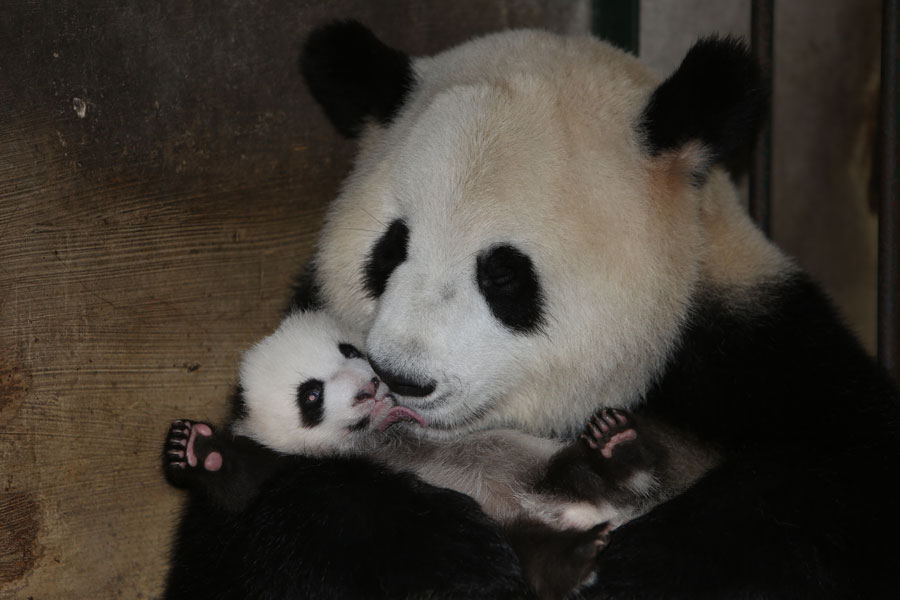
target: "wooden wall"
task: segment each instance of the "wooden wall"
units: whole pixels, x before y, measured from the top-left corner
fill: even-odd
[[[326,205],[348,169],[354,147],[334,134],[304,88],[296,67],[301,40],[310,27],[338,18],[359,17],[392,44],[419,54],[434,51],[478,33],[510,26],[540,26],[561,31],[586,30],[588,1],[559,3],[552,0],[343,1],[229,0],[183,2],[24,0],[0,6],[0,598],[157,598],[161,594],[169,542],[182,496],[165,485],[159,469],[162,437],[173,417],[223,419],[240,352],[275,326],[288,298],[290,280],[309,256]]]

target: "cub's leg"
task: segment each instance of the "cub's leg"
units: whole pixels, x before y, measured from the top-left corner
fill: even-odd
[[[586,530],[569,529],[560,530],[537,521],[519,520],[504,526],[504,534],[517,555],[526,579],[540,600],[563,600],[570,597],[572,593],[580,588],[593,583],[597,557],[609,542],[609,526],[603,523]]]
[[[226,432],[216,431],[210,424],[186,420],[176,420],[171,425],[164,444],[163,468],[166,478],[173,486],[207,496],[214,502],[227,510],[236,511],[241,510],[256,497],[260,485],[280,467],[283,461],[281,455],[258,444],[249,439]]]
[[[626,511],[654,495],[659,486],[657,470],[665,458],[665,452],[654,440],[654,436],[638,427],[633,417],[624,411],[604,408],[589,421],[579,439],[560,451],[551,458],[545,475],[539,484],[540,489],[568,499],[608,504]]]
[[[648,446],[646,432],[639,432],[633,418],[624,411],[613,409],[603,409],[590,420],[580,438],[590,450],[585,454],[593,470],[611,486],[621,486],[625,480],[639,472],[648,472],[653,470],[656,461],[652,451]]]
[[[188,489],[202,485],[207,480],[205,476],[220,471],[223,465],[223,455],[216,449],[217,441],[213,437],[213,431],[209,424],[184,420],[176,420],[172,424],[167,435],[164,450],[164,471],[169,482],[176,487]]]

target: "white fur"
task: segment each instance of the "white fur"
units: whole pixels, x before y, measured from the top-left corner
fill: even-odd
[[[363,454],[398,471],[410,471],[432,485],[454,489],[475,498],[489,516],[507,524],[521,518],[536,519],[558,529],[587,529],[604,522],[614,528],[645,511],[661,498],[659,474],[665,479],[665,495],[694,481],[715,461],[685,439],[673,437],[664,430],[650,424],[641,435],[651,435],[667,446],[667,456],[677,467],[674,472],[656,473],[660,464],[635,472],[620,490],[632,492],[634,501],[599,497],[573,503],[565,494],[542,491],[541,484],[554,457],[565,447],[563,443],[508,429],[494,429],[458,435],[451,441],[430,439],[418,426],[388,433],[378,431],[394,404],[381,384],[375,397],[359,403],[357,393],[371,381],[373,373],[364,359],[343,357],[337,344],[358,342],[358,337],[321,312],[294,313],[284,320],[276,331],[245,353],[239,374],[245,406],[244,414],[233,426],[234,432],[253,439],[266,446],[285,453],[318,456],[340,453]],[[310,377],[325,382],[323,419],[314,425],[304,422],[296,397],[297,388]],[[366,427],[352,427],[365,421]]]
[[[541,435],[572,435],[600,406],[633,407],[656,376],[676,343],[696,288],[711,284],[747,284],[778,275],[789,267],[785,259],[753,228],[725,174],[715,169],[702,189],[691,186],[689,165],[704,161],[702,147],[653,158],[642,148],[637,126],[642,109],[659,79],[632,57],[592,38],[565,38],[542,32],[520,31],[491,35],[414,63],[419,83],[390,127],[370,127],[362,141],[357,165],[329,212],[315,260],[326,307],[343,320],[366,331],[370,356],[381,365],[438,385],[429,397],[403,399],[431,422],[433,434],[449,436],[465,430],[510,427]],[[493,243],[511,243],[533,260],[545,295],[546,322],[541,332],[524,336],[508,330],[494,318],[475,284],[475,256]],[[394,271],[380,300],[370,298],[363,287],[360,273],[372,247],[393,219],[404,218],[410,230],[407,260]]]
[[[370,413],[375,399],[355,405],[352,400],[373,378],[374,374],[364,358],[346,359],[337,348],[340,343],[349,343],[361,350],[363,346],[359,335],[323,313],[293,313],[283,321],[275,332],[246,352],[240,367],[240,380],[246,412],[232,427],[235,433],[249,437],[276,450],[287,453],[320,453],[324,450],[329,452],[353,448],[353,439],[349,427]],[[323,422],[315,426],[304,426],[296,397],[298,386],[312,377],[325,383],[325,412]],[[375,397],[383,403],[385,390],[382,386]]]

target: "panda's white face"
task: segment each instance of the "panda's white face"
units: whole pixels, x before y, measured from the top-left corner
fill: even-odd
[[[412,64],[415,83],[386,127],[371,125],[364,131],[355,168],[328,214],[315,261],[317,281],[325,308],[367,333],[366,347],[375,370],[409,406],[422,413],[435,436],[505,425],[541,435],[572,435],[599,406],[631,407],[657,377],[679,336],[695,290],[703,277],[746,269],[744,281],[779,268],[733,252],[727,241],[743,235],[746,248],[766,246],[741,211],[733,188],[720,168],[708,169],[708,146],[690,141],[693,134],[716,141],[720,124],[681,136],[679,127],[666,124],[653,133],[657,151],[647,151],[644,110],[660,81],[634,58],[592,38],[563,38],[540,32],[519,31],[488,36]],[[690,76],[673,85],[675,93],[691,92],[691,82],[719,56],[714,44],[698,53]],[[672,107],[676,116],[693,101]]]
[[[587,418],[607,396],[620,402],[625,389],[632,398],[667,351],[668,340],[684,314],[689,289],[697,268],[696,252],[688,235],[672,236],[672,216],[651,206],[654,182],[634,128],[654,79],[624,55],[606,46],[589,46],[574,72],[559,73],[547,59],[533,57],[528,73],[513,69],[479,82],[478,73],[459,73],[460,56],[441,56],[419,63],[425,83],[389,129],[376,131],[365,141],[357,169],[329,215],[317,262],[329,309],[368,332],[367,347],[371,361],[404,402],[426,416],[433,431],[507,425],[528,429],[531,423],[556,423],[557,432],[565,433],[574,411]],[[579,69],[612,85],[616,92],[571,87]],[[512,39],[514,48],[497,47],[495,55],[535,48],[532,39]],[[583,95],[592,95],[591,110],[585,112]],[[689,214],[680,229],[693,232]],[[503,47],[511,42],[508,37],[493,41]],[[347,231],[363,231],[348,241]]]
[[[245,353],[240,370],[240,383],[244,412],[233,425],[233,430],[278,451],[296,454],[319,454],[326,451],[352,449],[360,438],[396,419],[411,417],[410,413],[397,414],[393,399],[371,369],[361,351],[359,335],[339,326],[335,320],[321,312],[293,313],[282,322],[277,330]]]

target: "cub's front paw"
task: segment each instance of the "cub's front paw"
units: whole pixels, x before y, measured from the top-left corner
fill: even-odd
[[[182,420],[173,421],[166,438],[164,447],[163,466],[166,476],[172,484],[178,487],[192,487],[198,483],[207,475],[219,471],[223,465],[223,455],[216,447],[216,435],[211,426],[205,423]]]

